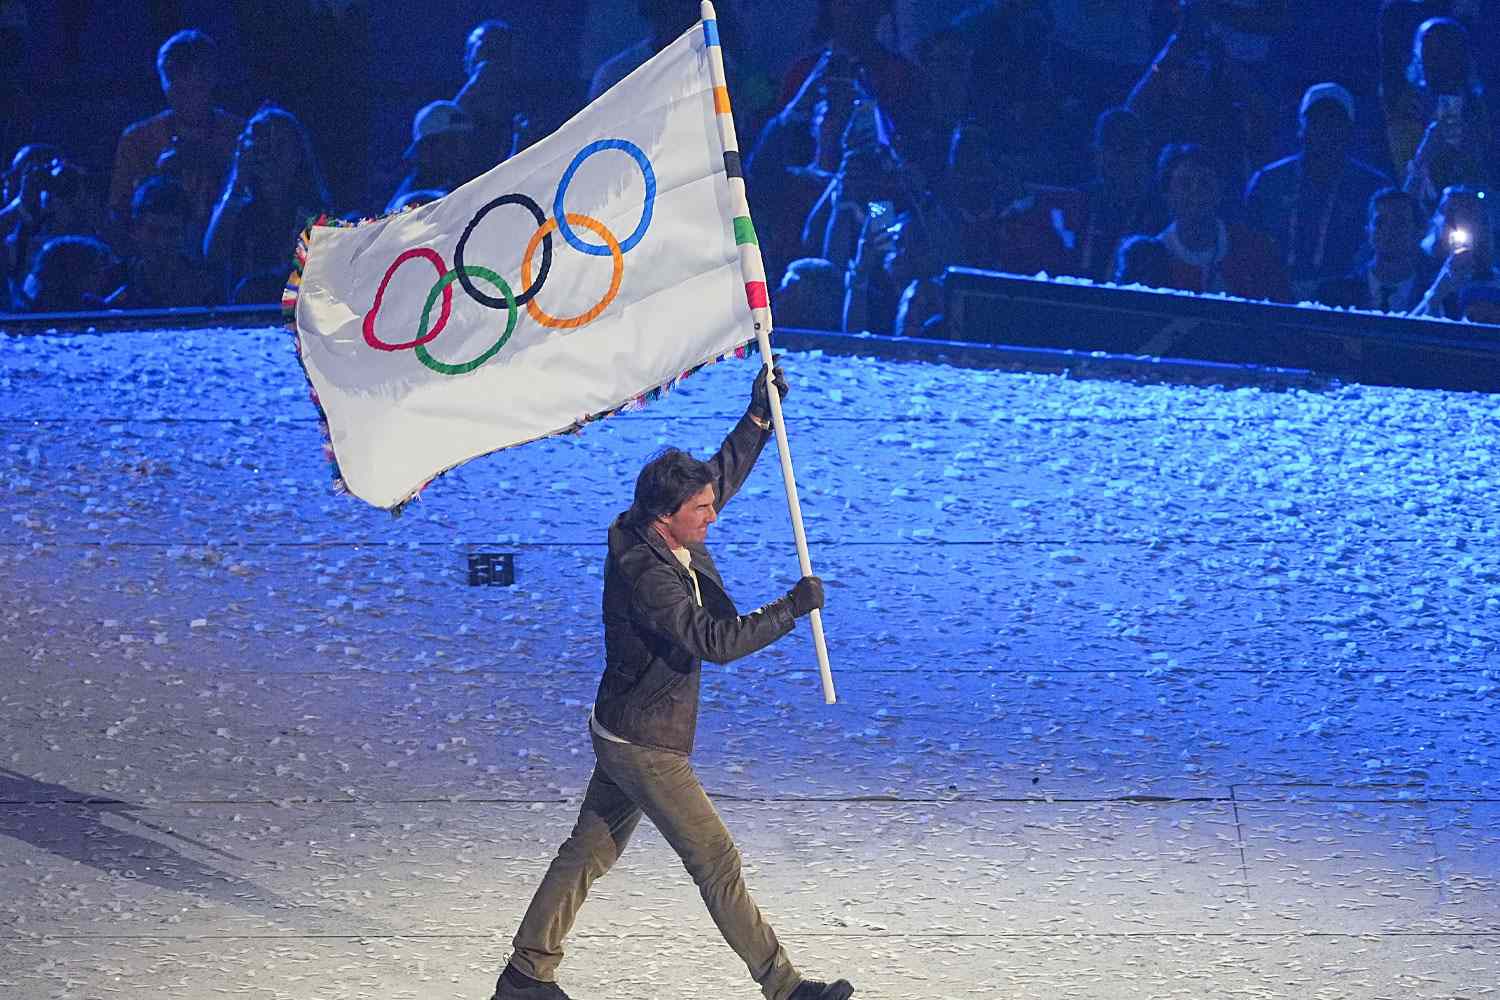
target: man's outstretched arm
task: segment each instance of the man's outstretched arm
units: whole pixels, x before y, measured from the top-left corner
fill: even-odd
[[[792,631],[796,619],[822,607],[824,599],[822,581],[816,577],[804,577],[784,596],[750,613],[722,619],[716,618],[697,603],[680,573],[664,564],[647,570],[638,580],[634,591],[633,611],[638,620],[648,628],[685,648],[696,658],[716,663],[726,663],[757,651]]]
[[[751,401],[745,414],[726,438],[717,453],[706,461],[715,482],[716,510],[722,510],[748,477],[772,433],[770,404],[768,396],[766,369],[762,366],[752,386]],[[774,370],[774,382],[780,397],[784,399],[790,390],[784,373],[778,365]]]

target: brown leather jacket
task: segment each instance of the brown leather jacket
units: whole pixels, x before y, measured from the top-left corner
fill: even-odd
[[[632,524],[623,513],[609,528],[603,600],[606,664],[594,705],[595,717],[607,730],[632,743],[687,754],[693,750],[697,720],[702,660],[725,663],[759,650],[792,630],[795,618],[786,597],[748,614],[739,614],[707,549],[700,545],[688,546],[702,597],[702,607],[695,600],[692,579],[653,526]],[[721,510],[745,481],[770,435],[744,416],[708,463],[713,474],[717,509]]]

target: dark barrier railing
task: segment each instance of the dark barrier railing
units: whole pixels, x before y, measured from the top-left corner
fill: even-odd
[[[779,329],[776,342],[782,347],[915,360],[938,360],[963,366],[1073,372],[1092,375],[1312,385],[1332,378],[1348,382],[1500,392],[1500,327],[1467,324],[1068,282],[950,267],[945,280],[946,308],[945,341]],[[284,323],[278,305],[20,315],[0,315],[0,332],[19,334],[100,332],[166,328],[265,327]]]
[[[0,333],[20,334],[81,333],[118,330],[211,328],[216,327],[239,328],[281,325],[285,322],[279,305],[238,305],[221,307],[120,310],[84,312],[21,314],[0,314]]]
[[[1229,364],[1275,365],[1314,371],[1348,382],[1500,392],[1500,327],[1202,296],[1155,290],[1064,282],[965,268],[949,268],[945,278],[946,316],[945,337],[958,341],[1196,359]]]

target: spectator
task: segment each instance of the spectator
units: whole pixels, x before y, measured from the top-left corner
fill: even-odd
[[[1166,200],[1170,223],[1158,236],[1171,254],[1169,286],[1197,293],[1222,292],[1245,298],[1290,301],[1290,287],[1270,239],[1240,223],[1227,223],[1219,214],[1224,185],[1218,160],[1200,146],[1171,144],[1163,150],[1158,162],[1158,182]]]
[[[885,328],[885,317],[891,316],[889,327],[894,336],[944,337],[945,303],[944,283],[947,265],[997,268],[1005,251],[1002,217],[1021,189],[1019,179],[993,156],[989,131],[971,122],[954,128],[945,167],[931,199],[913,199],[911,212],[883,230],[877,224],[862,236],[859,257],[852,270],[845,329]],[[894,314],[889,308],[894,293]]]
[[[1239,68],[1226,57],[1222,40],[1213,32],[1201,6],[1185,7],[1181,25],[1171,36],[1131,92],[1125,104],[1144,121],[1153,149],[1168,144],[1191,144],[1206,148],[1218,161],[1217,169],[1237,193],[1248,172],[1248,138],[1253,126],[1247,121],[1250,85]],[[1263,133],[1264,127],[1255,125],[1252,130]]]
[[[224,301],[232,303],[277,302],[289,271],[296,240],[310,218],[328,210],[330,200],[308,137],[300,122],[285,110],[269,106],[252,116],[239,141],[227,182],[204,238],[204,254]]]
[[[1026,183],[1081,183],[1084,178],[1070,171],[1085,163],[1084,150],[1074,142],[1086,132],[1086,122],[1078,117],[1079,106],[1062,87],[1053,60],[1051,6],[1019,0],[1006,0],[985,6],[976,15],[961,17],[957,23],[972,35],[974,48],[972,89],[975,118],[999,141],[994,154],[1003,167]]]
[[[595,72],[591,80],[587,96],[588,101],[594,100],[670,44],[696,23],[700,16],[700,4],[695,0],[637,0],[638,12],[648,25],[648,33],[644,38],[605,61]]]
[[[1425,20],[1416,33],[1408,76],[1409,94],[1392,108],[1387,127],[1394,161],[1403,172],[1403,188],[1417,195],[1425,210],[1433,208],[1441,191],[1450,186],[1485,186],[1489,183],[1492,133],[1484,90],[1476,72],[1467,33],[1457,21],[1442,17]]]
[[[466,177],[478,176],[513,155],[524,147],[535,109],[527,107],[531,95],[521,91],[527,76],[518,70],[513,31],[509,23],[493,19],[482,22],[471,31],[466,42],[463,64],[466,82],[453,100],[471,119],[473,127]]]
[[[14,192],[0,212],[0,237],[4,240],[5,298],[12,303],[23,302],[22,283],[34,267],[38,253],[50,238],[69,235],[94,235],[98,232],[96,206],[91,195],[88,175],[80,168],[59,156],[57,147],[34,143],[19,150],[13,160],[6,179],[6,193]]]
[[[1417,29],[1429,18],[1441,16],[1446,12],[1442,0],[1383,0],[1378,19],[1379,70],[1380,76],[1379,93],[1385,124],[1381,140],[1383,154],[1398,178],[1418,143],[1428,118],[1420,96],[1407,79],[1412,60],[1413,44]]]
[[[883,126],[883,118],[875,101],[868,99],[855,100],[841,138],[842,150],[838,172],[807,225],[811,231],[815,219],[826,217],[821,244],[821,256],[842,268],[855,255],[873,215],[879,212],[910,210],[927,198],[927,188],[921,173],[898,154]]]
[[[844,292],[842,276],[831,262],[818,258],[802,258],[793,261],[787,266],[774,302],[776,323],[781,327],[823,330],[839,330],[842,322],[841,312]]]
[[[195,238],[192,208],[185,188],[174,178],[153,175],[138,187],[132,200],[126,287],[114,304],[126,308],[164,308],[212,305],[217,298]]]
[[[222,186],[244,121],[214,105],[214,90],[218,81],[219,52],[212,38],[197,30],[184,30],[168,38],[158,50],[157,67],[159,81],[169,107],[155,116],[131,125],[122,133],[117,147],[108,200],[113,220],[122,225],[129,216],[134,190],[145,177],[159,171],[175,176],[187,190],[197,228],[204,226]]]
[[[930,230],[921,217],[912,212],[892,218],[875,216],[861,237],[856,255],[847,268],[842,329],[847,332],[869,331],[882,334],[897,332],[896,319],[901,303],[911,285],[931,282],[944,270],[933,243]],[[914,290],[913,297],[922,293]]]
[[[1434,278],[1437,269],[1420,250],[1421,219],[1419,204],[1410,194],[1393,187],[1388,187],[1372,195],[1368,205],[1366,233],[1368,253],[1366,260],[1345,275],[1326,280],[1320,284],[1315,298],[1324,305],[1405,314],[1417,305]]]
[[[1156,237],[1135,234],[1121,242],[1112,265],[1110,280],[1119,285],[1139,285],[1152,288],[1165,288],[1171,286],[1172,257],[1164,242]]]
[[[991,135],[986,129],[971,123],[957,127],[953,132],[944,169],[935,190],[939,229],[945,233],[944,252],[950,263],[989,269],[999,268],[1005,249],[1002,216],[1022,192],[1019,178],[994,156]],[[936,245],[929,228],[926,232],[929,244]],[[916,222],[926,228],[927,220],[919,215]]]
[[[70,235],[52,238],[43,245],[23,283],[21,307],[32,312],[68,312],[100,310],[108,307],[123,278],[120,262],[107,245],[90,236]]]
[[[1113,108],[1102,113],[1096,121],[1092,146],[1096,177],[1083,189],[1041,188],[1010,206],[1003,222],[1003,268],[1023,274],[1043,273],[1110,280],[1118,244],[1127,234],[1158,231],[1165,223],[1164,211],[1152,188],[1152,167],[1145,128],[1138,116],[1126,108]]]
[[[1277,42],[1291,24],[1289,17],[1289,0],[1155,0],[1155,7],[1168,9],[1167,18],[1155,17],[1158,22],[1175,19],[1178,27],[1199,25],[1221,50],[1234,78],[1244,86],[1237,96],[1245,105],[1246,143],[1251,163],[1263,161],[1272,152],[1272,130],[1283,96],[1282,71],[1284,60],[1277,57]],[[1320,20],[1328,15],[1319,10]]]
[[[1321,83],[1309,87],[1302,98],[1299,114],[1300,152],[1264,167],[1253,176],[1245,194],[1245,216],[1247,223],[1271,237],[1288,272],[1296,301],[1312,298],[1320,282],[1349,272],[1360,249],[1370,196],[1391,182],[1371,167],[1349,154],[1356,119],[1353,96],[1339,84]]]
[[[810,75],[807,93],[823,94],[812,107],[810,120],[802,118],[797,106],[802,93],[783,112],[767,123],[746,167],[747,188],[755,197],[757,228],[769,282],[776,282],[787,263],[821,248],[827,217],[821,213],[814,215],[837,174],[842,155],[842,135],[852,111],[855,92],[851,82],[828,79]]]
[[[933,153],[930,143],[934,134],[927,102],[928,88],[917,66],[884,46],[878,38],[879,23],[890,13],[891,0],[819,0],[814,34],[819,50],[795,61],[784,76],[778,103],[786,107],[820,65],[836,77],[854,80],[862,94],[876,102],[884,119],[882,126],[892,144],[906,157],[914,157],[929,167],[928,156]]]
[[[402,155],[408,171],[384,210],[389,214],[412,191],[425,189],[450,192],[474,176],[468,172],[472,165],[471,143],[475,129],[474,120],[454,101],[438,100],[429,103],[417,112],[412,124],[412,142]]]
[[[1473,307],[1492,319],[1496,295],[1500,288],[1500,277],[1495,270],[1494,240],[1490,214],[1482,192],[1471,188],[1448,188],[1444,192],[1422,247],[1432,263],[1443,260],[1435,278],[1412,313],[1413,315],[1478,320],[1469,314]]]

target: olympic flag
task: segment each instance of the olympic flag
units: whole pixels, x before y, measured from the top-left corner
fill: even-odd
[[[604,94],[550,136],[449,194],[420,208],[355,225],[313,225],[306,233],[285,303],[293,312],[301,360],[326,421],[334,460],[348,491],[375,506],[397,509],[436,475],[480,455],[569,430],[638,401],[704,364],[741,351],[769,314],[758,254],[740,254],[755,238],[741,188],[732,196],[730,178],[739,176],[739,153],[727,147],[717,116],[729,112],[727,90],[714,82],[719,68],[715,22],[707,19]]]

